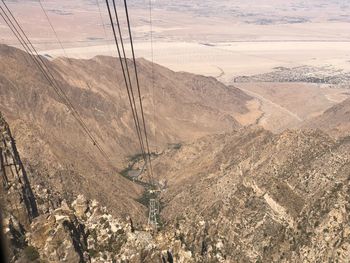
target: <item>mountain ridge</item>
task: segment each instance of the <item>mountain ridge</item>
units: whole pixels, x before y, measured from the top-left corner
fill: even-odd
[[[121,70],[116,58],[100,56],[89,60],[62,58],[51,61],[43,58],[53,76],[70,99],[85,122],[104,150],[111,158],[109,163],[102,157],[92,142],[87,138],[66,106],[60,100],[57,95],[33,62],[28,54],[18,49],[0,44],[0,109],[13,129],[13,133],[18,140],[18,146],[23,158],[40,170],[48,174],[47,183],[51,182],[59,191],[64,190],[74,193],[81,193],[92,199],[97,199],[102,203],[108,203],[113,213],[119,214],[130,206],[134,207],[131,211],[135,219],[144,220],[145,207],[136,201],[142,194],[143,188],[120,176],[119,172],[126,168],[129,158],[139,153],[137,139],[133,124]],[[228,87],[214,79],[186,73],[177,73],[155,64],[153,69],[151,63],[141,59],[137,61],[140,77],[145,115],[151,150],[155,152],[172,143],[195,138],[218,131],[235,129],[241,126],[234,117],[243,114],[247,111],[245,103],[252,98],[238,90]],[[154,72],[154,89],[153,84],[152,72]],[[128,59],[129,67],[133,63]]]

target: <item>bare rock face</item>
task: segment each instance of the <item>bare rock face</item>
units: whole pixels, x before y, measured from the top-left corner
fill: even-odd
[[[78,222],[78,221],[72,210],[69,209],[67,205],[62,205],[62,207],[57,209],[48,215],[43,215],[35,219],[31,226],[31,231],[26,235],[30,245],[37,248],[43,258],[51,262],[81,262],[84,258],[84,251],[86,251],[86,237],[84,231],[84,226]]]
[[[9,256],[14,257],[26,246],[25,233],[33,219],[38,215],[38,211],[35,197],[33,193],[25,170],[17,150],[14,138],[13,138],[9,127],[0,112],[0,178],[1,182],[0,193],[1,203],[7,206],[3,208],[4,212],[4,223],[5,232],[8,236],[9,241],[11,245]]]
[[[76,214],[79,218],[81,218],[85,215],[88,210],[88,203],[86,199],[83,195],[79,195],[76,200],[72,203],[73,208]]]

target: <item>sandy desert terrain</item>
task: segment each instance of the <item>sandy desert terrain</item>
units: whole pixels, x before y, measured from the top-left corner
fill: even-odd
[[[154,61],[171,69],[177,71],[184,71],[218,78],[225,83],[237,76],[246,75],[251,75],[270,72],[276,67],[294,67],[306,65],[313,66],[323,66],[330,65],[336,69],[344,69],[350,72],[350,43],[346,42],[235,42],[217,43],[212,45],[190,42],[154,42]],[[78,47],[65,49],[66,53],[70,56],[78,58],[90,58],[100,53],[107,55],[113,54],[113,46],[104,45],[102,46]],[[137,42],[135,46],[138,56],[151,60],[150,42]],[[46,50],[41,53],[55,57],[64,55],[62,49],[55,49],[53,50]]]
[[[225,82],[234,76],[255,74],[270,71],[275,67],[309,65],[317,66],[330,65],[342,69],[350,70],[350,30],[348,14],[350,6],[343,1],[312,1],[302,2],[294,0],[282,1],[197,1],[199,0],[187,1],[152,1],[152,19],[154,46],[154,61],[171,69],[218,77]],[[111,28],[109,22],[105,2],[100,0],[60,1],[47,0],[42,3],[65,50],[62,50],[37,1],[9,2],[10,7],[36,46],[42,53],[55,57],[65,55],[82,58],[90,58],[98,54],[117,55],[113,45]],[[136,47],[136,55],[151,60],[149,2],[134,0],[129,2]],[[0,27],[1,43],[18,45],[11,33],[1,21]],[[126,25],[121,2],[117,1],[122,25]]]

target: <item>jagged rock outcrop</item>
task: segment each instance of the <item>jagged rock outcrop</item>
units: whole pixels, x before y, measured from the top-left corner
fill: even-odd
[[[139,226],[136,230],[131,219],[127,221],[113,216],[95,200],[89,200],[82,195],[65,200],[64,195],[56,192],[43,182],[35,179],[35,171],[31,171],[33,178],[28,178],[25,168],[17,151],[16,145],[8,125],[0,114],[0,123],[1,161],[0,165],[1,184],[0,191],[4,217],[4,228],[6,236],[9,241],[9,256],[10,262],[123,262],[160,262],[162,253],[159,249],[159,245],[153,237],[152,232],[144,230],[146,226]],[[40,183],[38,184],[30,184],[31,179]]]
[[[0,189],[1,199],[4,213],[4,228],[9,237],[9,242],[11,242],[11,248],[9,255],[11,257],[15,257],[18,253],[26,244],[24,237],[25,232],[34,218],[38,215],[38,211],[36,201],[29,182],[26,171],[18,153],[15,142],[8,125],[0,112],[0,175],[1,185]]]

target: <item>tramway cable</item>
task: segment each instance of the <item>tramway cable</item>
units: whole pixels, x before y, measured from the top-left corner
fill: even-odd
[[[152,215],[152,223],[157,229],[157,217],[159,213],[159,208],[155,205],[154,200],[158,201],[158,195],[159,185],[154,181],[154,177],[148,135],[146,126],[145,117],[141,94],[140,85],[132,35],[129,14],[126,0],[124,0],[124,4],[132,55],[132,62],[134,70],[136,82],[139,107],[141,118],[138,113],[138,107],[136,102],[131,78],[120,25],[115,0],[113,0],[113,5],[122,51],[122,55],[120,48],[109,2],[109,0],[106,1],[109,17],[118,54],[122,72],[127,92],[128,98],[137,135],[140,145],[141,153],[145,162],[144,167],[148,165],[149,169],[147,169],[151,187],[150,192],[156,194],[156,199],[150,199],[150,215]],[[39,70],[62,102],[69,110],[82,129],[107,161],[111,161],[108,156],[90,130],[88,126],[83,119],[60,85],[60,81],[55,78],[51,69],[46,63],[44,58],[39,54],[10,9],[9,9],[4,0],[1,0],[5,8],[0,5],[0,15]],[[54,33],[57,40],[69,62],[71,64],[62,43],[58,37],[58,35],[51,22],[40,0],[39,1],[40,6],[46,17],[51,28]],[[153,107],[155,118],[154,89],[153,47],[152,32],[152,23],[151,25],[152,68]],[[152,8],[150,2],[150,24],[152,17]],[[101,20],[104,27],[100,6],[99,7]],[[106,31],[104,26],[105,35]]]
[[[126,0],[124,0],[124,5],[127,22],[128,29],[130,42],[131,48],[132,56],[134,67],[138,93],[142,119],[145,137],[147,150],[148,154],[149,163],[151,175],[153,178],[153,171],[151,158],[150,153],[148,138],[147,133],[147,129],[146,129],[144,113],[141,95],[140,88],[138,73],[135,56],[133,41],[131,30],[129,15],[127,4]]]
[[[145,148],[142,136],[142,132],[141,130],[139,118],[136,104],[135,99],[134,91],[131,79],[130,74],[128,63],[124,46],[124,42],[119,21],[119,19],[116,6],[115,1],[113,0],[113,7],[116,20],[121,47],[121,48],[123,55],[124,62],[125,64],[126,74],[128,78],[130,91],[131,96],[133,104],[135,111],[135,115],[138,126],[139,132],[142,139],[143,149],[144,147],[144,154],[145,152]]]
[[[106,3],[112,29],[115,42],[117,49],[120,64],[126,88],[130,106],[132,111],[132,114],[138,138],[140,144],[141,152],[144,158],[144,161],[147,162],[143,142],[141,131],[139,124],[138,120],[137,122],[135,111],[137,111],[137,108],[134,108],[132,100],[130,88],[127,79],[124,67],[124,64],[122,60],[121,53],[114,24],[110,7],[108,0],[106,0]]]
[[[57,80],[53,76],[48,67],[42,58],[38,53],[34,47],[24,31],[4,1],[5,0],[1,0],[10,16],[14,21],[13,23],[10,18],[7,14],[5,10],[0,6],[0,10],[4,13],[0,13],[1,16],[12,32],[37,66],[48,82],[52,87],[62,101],[69,109],[72,113],[72,115],[77,121],[89,138],[101,153],[103,157],[109,160],[109,158],[90,131],[78,112],[65,93],[59,86]],[[13,24],[16,23],[17,27]],[[22,37],[21,32],[24,35]]]
[[[154,179],[153,169],[152,164],[147,131],[142,100],[140,88],[140,84],[137,67],[131,29],[129,14],[126,1],[124,1],[125,15],[126,15],[128,30],[131,48],[132,56],[132,60],[133,64],[137,88],[137,92],[139,99],[139,106],[141,113],[141,119],[143,128],[144,136],[140,136],[142,142],[144,137],[146,142],[147,158],[145,161],[145,165],[149,164],[147,170],[150,180],[150,186],[148,190],[150,195],[152,196],[149,201],[149,211],[148,224],[156,231],[158,227],[159,207],[159,184]],[[108,0],[106,0],[106,3],[113,33],[118,52],[119,58],[123,73],[125,84],[127,88],[131,108],[137,112],[137,108],[135,100],[132,92],[132,98],[130,98],[130,94],[128,88],[128,84],[126,74],[127,73],[131,91],[133,92],[131,79],[124,47],[123,38],[120,27],[119,19],[115,2],[115,0],[113,0],[113,6],[115,13],[115,17],[117,21],[118,31],[119,35],[126,68],[123,67],[123,61],[118,43],[117,35],[111,13],[110,5]],[[134,120],[137,125],[135,125],[137,130],[138,129],[141,131],[140,123],[137,114],[137,121]]]
[[[64,48],[62,43],[59,38],[57,33],[53,26],[45,9],[42,4],[41,0],[38,0],[40,6],[48,22],[48,23],[50,26],[56,38],[59,43],[60,46],[64,53],[65,57],[69,58],[68,57],[67,54]]]
[[[102,15],[101,7],[99,1],[100,0],[96,0],[96,4],[98,8],[100,19],[103,29],[105,37],[106,42],[109,50],[110,54],[112,54],[112,51],[108,42],[107,32],[104,21]]]
[[[152,0],[149,0],[149,12],[150,30],[150,35],[151,53],[151,60],[152,66],[151,64],[152,83],[152,94],[153,114],[154,135],[155,145],[157,145],[156,127],[155,114],[156,116],[155,111],[156,108],[155,103],[155,83],[154,64],[154,55],[153,36],[153,27],[152,8],[153,8],[152,4]]]
[[[153,6],[152,4],[152,0],[149,0],[149,13],[150,33],[151,55],[152,83],[152,92],[153,114],[154,136],[155,144],[157,145],[156,127],[155,118],[155,111],[156,107],[155,102],[155,86],[154,65],[154,57],[153,36],[153,23],[152,10]],[[149,211],[148,224],[153,226],[153,227],[157,232],[158,224],[158,217],[160,212],[159,208],[160,206],[160,202],[158,192],[156,192],[156,196],[155,199],[151,199],[149,203]],[[158,184],[158,189],[156,190],[160,190]],[[159,180],[159,177],[156,178]]]
[[[143,140],[142,135],[140,124],[135,98],[133,86],[131,79],[130,74],[127,57],[125,52],[123,36],[122,36],[119,18],[115,2],[115,0],[113,0],[113,7],[114,11],[119,35],[123,57],[125,64],[126,72],[128,77],[128,81],[129,81],[132,99],[135,109],[136,117],[138,124],[142,140]],[[150,165],[150,156],[149,147],[147,147],[147,156],[145,152],[145,159],[146,164],[148,163],[150,167],[147,171],[149,173],[150,181],[153,182],[154,180],[152,167]],[[142,102],[140,105],[141,113],[143,113]],[[146,142],[148,142],[147,135],[148,134],[145,134]],[[140,93],[138,93],[139,95],[140,97]],[[144,117],[142,120],[144,121]],[[146,152],[146,148],[144,151]]]
[[[140,89],[140,84],[137,67],[134,49],[133,40],[131,32],[131,28],[129,14],[126,0],[124,0],[125,15],[126,15],[128,30],[131,48],[133,62],[138,93],[141,113],[146,144],[149,163],[149,167],[151,175],[151,179],[150,183],[153,189],[149,189],[149,191],[152,196],[149,201],[149,211],[148,224],[152,227],[155,232],[158,228],[159,206],[159,191],[160,191],[158,182],[155,182],[153,178],[154,178],[150,151],[148,138],[145,120],[141,94]],[[153,62],[152,65],[153,67]]]

